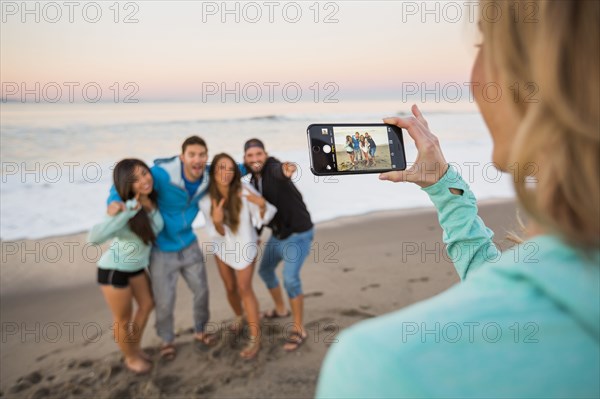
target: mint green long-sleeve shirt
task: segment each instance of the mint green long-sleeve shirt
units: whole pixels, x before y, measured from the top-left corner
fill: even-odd
[[[129,228],[128,223],[141,209],[135,209],[139,203],[134,199],[127,201],[125,205],[126,209],[114,216],[108,216],[100,223],[94,226],[90,231],[88,237],[88,242],[99,245],[112,238],[114,238],[107,250],[103,253],[98,262],[98,267],[105,269],[111,269],[129,272],[137,271],[148,266],[151,249],[151,245],[146,244]],[[148,214],[153,230],[156,235],[162,230],[164,223],[159,211],[156,208]]]
[[[424,188],[436,207],[448,252],[463,282],[430,299],[389,314],[357,324],[343,331],[328,353],[322,366],[316,393],[317,398],[550,398],[599,398],[600,391],[600,250],[586,256],[554,235],[537,236],[500,254],[492,241],[493,233],[478,216],[475,197],[455,169],[451,166],[447,173],[434,185]],[[464,190],[462,196],[449,192],[450,187]]]

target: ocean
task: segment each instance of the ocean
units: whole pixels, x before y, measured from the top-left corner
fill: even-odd
[[[310,172],[306,128],[310,123],[381,123],[382,117],[406,114],[410,107],[398,101],[343,102],[336,104],[220,104],[160,102],[130,104],[126,103],[64,104],[2,103],[0,114],[2,179],[0,187],[0,236],[2,240],[35,239],[86,231],[103,218],[106,210],[105,201],[112,182],[112,168],[117,161],[126,157],[140,158],[151,165],[154,159],[178,155],[184,138],[195,134],[205,138],[209,147],[209,158],[220,152],[228,152],[238,161],[242,161],[244,141],[255,136],[264,141],[269,154],[283,160],[297,162],[300,167],[295,179],[315,222],[377,211],[431,206],[428,196],[415,184],[382,182],[376,174],[359,176],[317,177]],[[491,163],[492,142],[480,114],[471,107],[429,108],[422,105],[431,129],[439,138],[447,161],[458,166],[478,199],[515,197],[510,176],[499,174]],[[416,158],[416,147],[405,131],[406,156],[409,163]],[[200,214],[195,223],[198,228],[204,224]]]

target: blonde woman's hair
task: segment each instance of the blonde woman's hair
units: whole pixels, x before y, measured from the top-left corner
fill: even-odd
[[[483,54],[487,76],[493,76],[505,93],[513,96],[513,110],[519,119],[518,129],[508,158],[516,193],[522,207],[535,222],[549,232],[558,235],[571,245],[585,249],[596,249],[600,247],[600,88],[599,75],[600,1],[582,1],[480,0],[480,25],[483,37]]]

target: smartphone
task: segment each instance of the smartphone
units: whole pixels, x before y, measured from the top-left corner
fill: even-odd
[[[311,169],[312,173],[317,176],[378,173],[406,169],[406,161],[402,129],[394,125],[380,124],[360,124],[311,124],[307,129]]]

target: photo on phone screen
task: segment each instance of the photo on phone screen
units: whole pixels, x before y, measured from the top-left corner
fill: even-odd
[[[342,172],[352,170],[387,169],[392,169],[391,155],[387,130],[385,126],[380,126],[362,127],[358,126],[352,127],[346,127],[334,126],[333,129],[335,147],[335,151],[337,162],[337,171]]]
[[[317,175],[376,173],[395,170],[402,170],[406,168],[405,154],[401,129],[393,125],[377,124],[321,124],[308,126],[309,146],[312,172]]]

